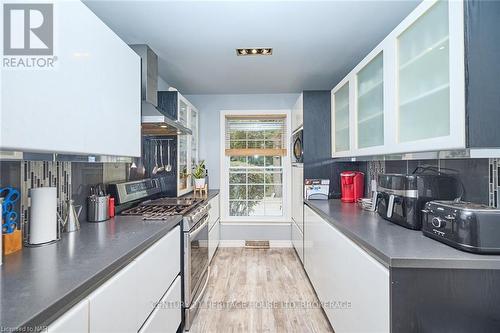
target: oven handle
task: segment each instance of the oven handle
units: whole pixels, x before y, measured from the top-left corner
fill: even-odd
[[[207,214],[204,218],[203,217],[204,221],[199,227],[194,230],[189,232],[188,234],[189,238],[193,238],[197,236],[196,235],[200,233],[204,227],[208,224],[208,219],[209,215]]]
[[[196,299],[192,302],[191,301],[191,306],[198,304],[201,299],[204,295],[210,278],[210,266],[211,265],[207,266],[207,278],[202,289],[199,293]]]

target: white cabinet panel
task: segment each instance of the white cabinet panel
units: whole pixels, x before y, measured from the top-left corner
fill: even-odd
[[[209,262],[211,261],[219,245],[220,239],[220,220],[217,220],[217,221],[210,230],[209,233],[209,250],[208,248],[209,254]]]
[[[390,332],[389,290],[390,286],[389,271],[372,257],[313,211],[306,205],[305,212],[306,227],[305,232],[307,241],[305,251],[305,267],[320,300],[333,306],[324,307],[325,312],[333,327],[336,332]]]
[[[215,223],[219,220],[220,216],[220,204],[219,200],[220,196],[218,195],[217,195],[209,201],[209,203],[211,207],[209,211],[209,231]]]
[[[180,259],[181,255],[180,250],[180,228],[178,225],[164,237],[136,259],[135,269],[139,271],[143,276],[142,281],[147,281],[147,283],[142,284],[140,288],[135,288],[140,290],[134,302],[137,306],[138,311],[141,313],[142,318],[146,318],[153,309],[153,304],[159,301],[172,282],[178,275],[180,271]]]
[[[333,93],[332,106],[333,110],[332,114],[333,130],[332,128],[333,138],[333,147],[334,153],[345,152],[350,150],[350,134],[351,136],[350,123],[350,99],[349,80],[338,89],[338,90]]]
[[[292,218],[302,232],[303,230],[303,226],[304,222],[303,211],[304,186],[303,173],[303,166],[294,165],[292,168]]]
[[[180,272],[180,227],[178,226],[149,249],[107,281],[90,296],[89,312],[90,332],[137,332],[154,308],[154,306],[160,299],[175,278]]]
[[[296,251],[298,256],[302,263],[304,262],[304,238],[303,233],[295,222],[292,222],[291,230],[292,236],[291,234],[292,242],[292,243]]]
[[[300,95],[295,104],[292,110],[291,118],[292,126],[292,133],[303,125],[303,94],[300,94]]]
[[[68,311],[62,316],[54,322],[50,324],[47,331],[50,333],[89,333],[89,299],[84,299]]]
[[[55,28],[54,44],[55,67],[46,69],[2,69],[0,136],[1,149],[89,154],[97,154],[127,156],[141,156],[140,128],[141,98],[140,57],[132,50],[86,6],[81,1],[55,1],[53,7],[53,13]]]
[[[179,275],[166,293],[139,331],[139,333],[175,333],[181,322],[181,279]]]

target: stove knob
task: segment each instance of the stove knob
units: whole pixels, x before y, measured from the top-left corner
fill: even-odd
[[[438,217],[434,217],[431,222],[434,227],[437,228],[441,228],[445,226],[445,221]]]

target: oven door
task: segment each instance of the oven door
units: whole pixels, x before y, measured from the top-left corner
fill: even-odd
[[[208,247],[208,213],[188,232],[184,233],[184,277],[185,307],[190,307],[195,295],[199,295],[199,289],[204,287],[207,277],[207,271],[209,262]]]

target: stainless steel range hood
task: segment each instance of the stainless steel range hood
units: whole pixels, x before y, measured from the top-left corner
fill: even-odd
[[[192,134],[191,130],[184,126],[179,122],[168,117],[162,111],[158,109],[157,96],[158,64],[158,56],[145,44],[134,44],[129,46],[141,57],[142,72],[141,73],[141,93],[142,99],[141,112],[142,116],[141,119],[143,134],[148,135],[177,135]]]

